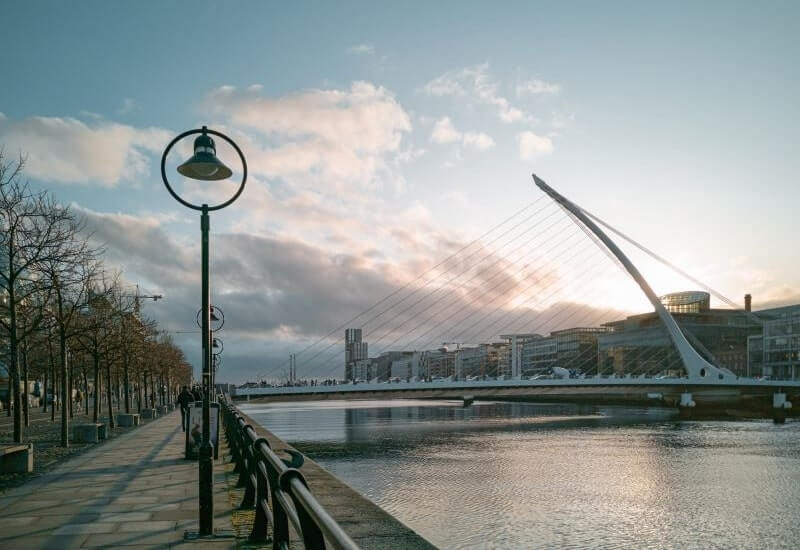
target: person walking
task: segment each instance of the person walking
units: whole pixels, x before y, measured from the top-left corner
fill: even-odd
[[[188,423],[188,412],[189,404],[194,401],[194,397],[189,391],[187,386],[183,386],[181,391],[177,399],[177,403],[180,408],[182,421],[182,431],[186,431]]]

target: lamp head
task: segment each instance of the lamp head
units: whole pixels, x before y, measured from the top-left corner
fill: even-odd
[[[177,168],[178,172],[184,176],[193,179],[204,181],[214,181],[226,179],[232,175],[232,171],[216,157],[216,152],[214,140],[205,133],[206,128],[204,125],[202,134],[194,140],[194,155],[188,160],[182,164]]]

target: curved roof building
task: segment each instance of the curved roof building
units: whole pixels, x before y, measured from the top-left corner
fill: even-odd
[[[710,293],[701,291],[682,291],[684,292],[671,293],[662,296],[658,298],[668,311],[672,313],[698,313],[710,310]]]

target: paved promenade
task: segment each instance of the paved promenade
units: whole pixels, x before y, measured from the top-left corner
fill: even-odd
[[[100,548],[204,548],[213,549],[236,548],[234,539],[184,542],[184,531],[196,532],[198,528],[197,462],[183,460],[184,433],[180,430],[180,413],[175,412],[69,460],[59,467],[28,483],[0,496],[0,547],[4,550]],[[215,512],[217,529],[231,530],[231,511],[221,457],[215,464]]]

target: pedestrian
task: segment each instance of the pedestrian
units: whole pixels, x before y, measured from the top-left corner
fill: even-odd
[[[187,386],[183,386],[182,390],[178,396],[177,401],[177,405],[180,407],[182,423],[182,431],[186,431],[188,423],[188,412],[189,404],[193,401],[194,397],[189,391]]]
[[[82,399],[83,397],[81,392],[79,389],[75,391],[74,400],[75,406],[77,410],[81,410],[82,406]]]
[[[201,401],[203,400],[198,386],[195,386],[192,391],[193,396],[195,401]]]

